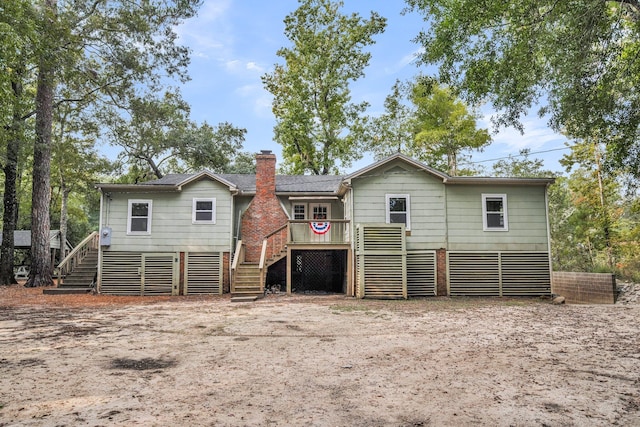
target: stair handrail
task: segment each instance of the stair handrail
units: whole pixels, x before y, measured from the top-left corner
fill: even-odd
[[[99,233],[95,230],[81,242],[57,265],[58,272],[57,277],[59,285],[62,278],[72,271],[75,267],[81,263],[91,249],[98,249],[99,243]]]
[[[231,265],[231,280],[232,292],[235,285],[235,274],[237,270],[238,264],[244,262],[244,246],[242,240],[238,240],[236,247]]]
[[[282,251],[286,248],[289,238],[288,239],[289,231],[289,225],[290,224],[286,223],[266,236],[263,241],[263,248],[266,241],[266,245],[265,260],[270,259],[276,254]]]
[[[286,247],[288,238],[288,222],[266,236],[263,240],[259,264],[261,290],[265,289],[264,288],[266,276],[266,271],[265,267],[269,267],[266,264],[267,260],[273,258],[274,255],[282,251]]]

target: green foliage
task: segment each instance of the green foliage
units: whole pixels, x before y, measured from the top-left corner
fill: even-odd
[[[129,101],[128,118],[110,109],[103,115],[105,123],[109,130],[111,143],[123,149],[118,160],[129,165],[130,171],[136,177],[134,181],[161,178],[166,172],[181,172],[206,168],[215,172],[225,172],[233,167],[238,152],[242,147],[246,130],[238,128],[226,122],[214,127],[206,123],[198,125],[189,119],[190,108],[177,93],[166,92],[162,98],[147,97],[143,98],[132,97]]]
[[[401,153],[418,158],[417,154],[414,149],[415,107],[409,103],[407,99],[412,87],[412,83],[404,83],[397,80],[392,87],[392,93],[385,98],[384,105],[385,112],[381,115],[371,120],[371,142],[370,148],[374,153],[376,159],[381,159],[389,156],[395,153]]]
[[[419,79],[412,89],[411,98],[416,107],[416,132],[414,140],[416,151],[424,153],[421,157],[431,165],[446,171],[453,176],[459,175],[458,165],[465,151],[474,150],[481,150],[491,142],[491,137],[486,129],[477,129],[477,123],[478,115],[457,98],[449,88],[440,86],[429,80]]]
[[[285,34],[293,46],[279,49],[277,55],[284,59],[285,65],[276,64],[272,73],[264,75],[262,79],[265,87],[274,97],[272,109],[277,121],[274,131],[276,141],[282,145],[284,168],[287,172],[297,174],[308,172],[315,174],[325,174],[337,172],[340,166],[349,166],[352,161],[361,158],[364,135],[364,120],[360,117],[368,106],[366,102],[352,103],[348,84],[364,76],[364,68],[369,64],[370,54],[362,49],[374,43],[373,36],[383,31],[386,24],[386,19],[373,12],[368,20],[354,13],[348,16],[339,12],[344,3],[327,0],[299,0],[300,6],[285,18]]]
[[[17,0],[1,3],[0,9],[0,112],[2,149],[7,148],[7,164],[3,165],[7,183],[13,184],[18,169],[28,170],[14,149],[16,143],[33,148],[31,219],[33,249],[32,275],[27,283],[31,286],[50,283],[48,240],[51,172],[50,168],[54,111],[59,107],[71,104],[76,112],[84,109],[93,110],[100,104],[118,108],[131,92],[155,92],[169,78],[187,79],[188,49],[177,44],[175,29],[183,20],[194,15],[201,0],[151,0],[143,2],[115,1],[67,1],[47,0],[40,2]],[[25,130],[30,126],[29,119],[35,115],[35,145],[27,141]],[[15,187],[4,193],[5,205],[15,205]],[[2,282],[9,267],[3,254],[1,269]]]
[[[459,169],[458,164],[467,159],[469,151],[480,150],[492,141],[487,130],[477,128],[478,115],[453,94],[449,88],[439,85],[429,77],[419,76],[414,81],[403,84],[397,81],[392,88],[392,93],[385,99],[385,113],[379,117],[372,119],[371,134],[371,149],[379,159],[395,152],[400,152],[425,162],[436,169],[446,171],[451,175],[466,175],[475,173],[470,169]]]
[[[502,177],[554,177],[556,174],[550,171],[543,169],[544,165],[543,160],[535,158],[531,159],[529,158],[531,151],[530,149],[522,149],[518,156],[509,155],[507,159],[502,159],[493,164],[493,176]]]
[[[559,177],[549,191],[549,202],[553,265],[556,270],[572,271],[613,272],[624,278],[635,280],[639,276],[640,268],[640,216],[638,195],[632,192],[623,193],[623,184],[629,179],[625,175],[602,168],[606,155],[603,145],[590,141],[575,141],[570,154],[563,157],[563,162],[570,172],[570,177]]]
[[[422,63],[438,65],[440,80],[461,89],[465,99],[472,103],[490,101],[500,114],[496,124],[521,127],[520,119],[532,106],[542,103],[541,114],[550,113],[552,127],[578,138],[588,138],[596,132],[609,134],[607,144],[608,160],[614,167],[628,170],[633,176],[640,177],[640,93],[637,89],[640,75],[640,4],[635,1],[574,0],[570,1],[544,0],[491,0],[479,2],[475,0],[407,0],[408,9],[424,14],[428,29],[415,38],[424,48]]]
[[[174,132],[170,133],[173,145],[172,150],[176,157],[184,163],[187,169],[192,170],[208,169],[214,172],[224,173],[243,168],[251,170],[251,167],[247,167],[246,158],[247,154],[238,154],[242,147],[247,129],[237,128],[227,122],[221,123],[214,127],[205,122],[200,126],[192,123],[183,131]],[[249,164],[253,164],[253,160],[249,160]]]
[[[235,157],[221,172],[227,173],[244,174],[256,174],[255,154],[247,152],[238,152]]]

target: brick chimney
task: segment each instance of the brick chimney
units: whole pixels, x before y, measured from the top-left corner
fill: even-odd
[[[245,246],[245,261],[251,263],[259,262],[263,241],[265,237],[288,222],[288,217],[276,195],[275,173],[276,167],[276,156],[268,150],[262,150],[256,157],[256,192],[254,197],[247,209],[242,215],[241,238]]]
[[[276,190],[275,181],[276,159],[275,154],[272,154],[270,150],[263,150],[258,154],[256,156],[256,197],[261,199],[266,198],[270,195],[275,195],[275,188]]]

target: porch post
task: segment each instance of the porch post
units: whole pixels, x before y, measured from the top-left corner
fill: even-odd
[[[286,267],[286,289],[287,295],[291,295],[292,291],[292,277],[291,270],[292,266],[291,257],[291,249],[290,245],[287,245]]]

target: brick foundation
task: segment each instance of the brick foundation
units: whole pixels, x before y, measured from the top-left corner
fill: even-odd
[[[447,278],[446,274],[447,270],[446,265],[446,249],[442,248],[436,251],[436,264],[437,270],[436,285],[437,283],[436,294],[438,296],[448,296],[447,285]]]
[[[578,304],[614,304],[616,297],[616,282],[614,274],[592,273],[568,272],[553,272],[552,277],[552,293],[563,296],[567,303]]]
[[[224,252],[223,255],[223,281],[222,285],[223,289],[223,293],[227,293],[230,292],[230,253],[228,252]]]

